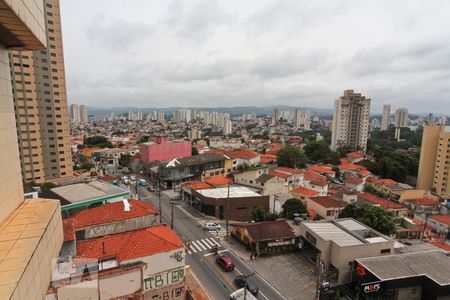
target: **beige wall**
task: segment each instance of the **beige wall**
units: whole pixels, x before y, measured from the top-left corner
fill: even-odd
[[[431,190],[433,186],[434,173],[435,169],[437,150],[439,142],[439,137],[441,130],[441,126],[435,125],[429,126],[424,126],[424,129],[422,139],[420,159],[418,175],[417,184],[417,189],[426,189]]]
[[[57,293],[58,297],[58,300],[99,300],[98,282],[96,279],[91,281],[85,281],[78,283],[73,284],[59,288]]]
[[[130,295],[134,293],[139,291],[142,287],[142,274],[141,269],[135,269],[119,274],[114,274],[110,277],[101,277],[99,280],[99,291],[101,300],[105,300],[122,296]]]
[[[311,200],[307,199],[306,204],[308,209],[313,209],[318,215],[327,220],[335,219],[338,217],[339,211],[343,209],[344,208],[326,208]],[[331,215],[327,215],[327,212],[330,212]]]

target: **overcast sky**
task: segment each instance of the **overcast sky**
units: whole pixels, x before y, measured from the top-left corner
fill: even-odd
[[[450,112],[450,1],[376,0],[331,1],[311,0],[274,1],[268,0],[60,0],[69,103],[76,103],[107,107],[122,106],[156,107],[179,106],[230,106],[279,104],[325,108],[332,108],[332,102],[342,94],[344,89],[353,89],[372,99],[372,113],[380,112],[383,103],[390,103],[393,109],[403,106],[414,112]]]

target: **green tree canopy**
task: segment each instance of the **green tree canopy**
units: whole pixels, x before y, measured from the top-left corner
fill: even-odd
[[[281,167],[300,168],[305,167],[306,157],[304,153],[299,149],[293,146],[288,146],[279,150],[277,153],[277,161],[279,166]]]
[[[267,212],[261,205],[257,205],[251,212],[252,216],[252,219],[256,222],[260,222],[266,220]]]
[[[192,147],[192,155],[194,156],[195,155],[199,155],[199,152],[197,148],[196,147]]]
[[[145,136],[141,136],[137,142],[139,144],[148,142],[150,138],[150,136],[146,135]]]
[[[87,162],[83,162],[80,167],[82,169],[90,170],[91,169],[95,167],[95,164],[89,161],[85,161]]]
[[[294,198],[290,198],[282,205],[283,211],[283,215],[288,218],[292,218],[295,213],[301,214],[305,214],[307,211],[306,207],[302,202],[300,199]]]
[[[129,167],[131,163],[131,155],[129,154],[124,154],[119,158],[118,162],[120,166],[125,167]]]
[[[390,212],[388,212],[381,208],[376,206],[366,205],[356,205],[350,204],[339,213],[339,218],[346,218],[350,217],[355,219],[364,224],[384,234],[389,235],[395,233],[395,226],[394,215]]]
[[[112,144],[110,143],[106,137],[102,136],[95,136],[91,137],[88,137],[84,139],[84,143],[83,146],[86,147],[90,148],[94,147],[103,148],[113,148]]]

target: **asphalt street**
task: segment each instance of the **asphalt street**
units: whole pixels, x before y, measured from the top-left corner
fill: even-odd
[[[254,273],[252,269],[231,251],[222,246],[219,239],[211,232],[204,231],[201,226],[198,219],[194,217],[180,207],[181,202],[177,205],[173,205],[174,227],[175,231],[183,241],[190,249],[186,255],[186,262],[192,269],[197,277],[212,299],[229,299],[229,294],[237,289],[233,282],[234,279],[237,275]],[[260,299],[286,299],[273,287],[256,273],[250,278],[258,287],[260,291],[256,298]],[[233,259],[236,269],[232,272],[224,272],[215,262],[215,255],[210,250],[214,244],[219,244],[219,253],[228,256]],[[169,197],[163,193],[161,193],[162,222],[169,226],[171,223],[171,206]],[[139,195],[141,200],[150,202],[155,208],[159,207],[157,194],[149,191],[144,187],[139,187]],[[130,190],[135,191],[133,185]]]

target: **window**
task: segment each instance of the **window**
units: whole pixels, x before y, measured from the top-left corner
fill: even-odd
[[[391,253],[391,249],[381,249],[380,253],[383,254]]]
[[[312,244],[316,245],[316,239],[310,232],[306,232],[306,235],[305,236],[307,240],[309,240]]]

